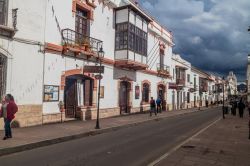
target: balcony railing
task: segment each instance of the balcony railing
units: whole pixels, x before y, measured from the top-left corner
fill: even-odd
[[[169,66],[158,63],[157,65],[157,69],[158,73],[166,74],[169,75],[170,71],[170,67]]]
[[[102,47],[103,43],[102,41],[85,35],[79,33],[73,30],[69,29],[63,29],[61,33],[62,33],[63,41],[64,43],[62,44],[67,46],[74,47],[78,47],[84,49],[84,51],[92,52],[97,53],[100,49]]]

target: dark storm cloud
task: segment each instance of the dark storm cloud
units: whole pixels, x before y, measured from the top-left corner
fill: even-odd
[[[250,24],[250,0],[241,0],[237,1],[233,0],[141,0],[140,3],[145,8],[163,25],[173,32],[175,45],[174,52],[180,54],[185,59],[191,62],[195,66],[209,72],[221,75],[227,75],[230,70],[234,71],[240,81],[244,81],[246,73],[247,54],[250,52],[250,33],[247,32],[247,29]]]

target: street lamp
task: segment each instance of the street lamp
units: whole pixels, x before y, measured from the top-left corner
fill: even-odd
[[[224,90],[225,92],[224,87],[224,80],[225,80],[223,75],[223,79],[222,77],[223,80],[223,84],[222,82],[223,87],[222,91],[223,89],[223,105],[222,109],[223,119],[225,119],[224,110],[225,112],[224,101]]]
[[[101,70],[99,70],[99,74],[98,78],[99,76],[98,81],[99,79],[98,86],[98,98],[97,113],[96,125],[95,129],[100,129],[99,118],[100,101],[100,88],[102,76],[101,75]],[[102,60],[102,59],[104,56],[104,52],[102,46],[101,46],[98,52],[98,55],[99,65],[101,69],[102,63],[101,64]]]

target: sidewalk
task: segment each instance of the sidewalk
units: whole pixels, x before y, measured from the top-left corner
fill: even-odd
[[[140,124],[148,121],[157,120],[169,117],[199,111],[195,108],[191,109],[178,111],[174,111],[164,112],[155,116],[150,117],[149,114],[138,114],[123,116],[114,117],[112,118],[100,119],[100,123],[101,129],[98,130],[94,129],[96,121],[95,120],[87,121],[73,121],[61,123],[38,126],[23,128],[19,128],[13,129],[13,139],[4,140],[0,139],[0,156],[12,153],[26,150],[31,149],[38,147],[49,145],[74,139],[107,132],[118,129],[123,127],[127,127]],[[0,131],[0,138],[3,138],[4,134],[4,131]],[[203,110],[207,108],[202,108]]]
[[[250,166],[250,141],[248,138],[248,134],[249,130],[248,125],[248,113],[249,112],[245,111],[245,116],[242,120],[237,116],[226,115],[226,118],[219,121],[197,136],[193,138],[159,163],[157,166],[166,166],[164,165],[173,166]]]

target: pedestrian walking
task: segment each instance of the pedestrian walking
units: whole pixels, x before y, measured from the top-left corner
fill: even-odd
[[[159,96],[156,101],[157,109],[157,113],[161,113],[162,111],[162,101],[160,96]]]
[[[238,104],[239,114],[240,118],[243,118],[245,106],[244,102],[243,102],[241,98],[240,101]]]
[[[1,109],[3,113],[4,119],[4,123],[5,135],[3,139],[4,140],[11,138],[12,138],[11,123],[14,118],[15,118],[15,114],[18,110],[18,108],[14,100],[14,98],[11,94],[7,94],[5,97],[5,102],[2,107]]]
[[[150,115],[151,117],[153,112],[155,113],[155,117],[157,115],[156,108],[155,109],[156,105],[155,100],[154,101],[153,97],[151,97],[150,104]]]
[[[208,107],[208,100],[206,100],[206,107]]]
[[[232,113],[235,117],[236,115],[237,104],[238,106],[236,98],[233,102],[232,109]]]

